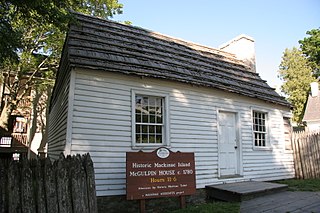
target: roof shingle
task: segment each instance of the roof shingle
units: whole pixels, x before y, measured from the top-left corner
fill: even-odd
[[[310,94],[308,98],[308,99],[304,115],[303,120],[304,121],[320,121],[320,95],[314,96],[314,97]],[[318,93],[319,95],[320,93],[320,89]]]
[[[111,72],[117,72],[129,75],[145,76],[155,78],[167,79],[202,86],[215,88],[285,106],[290,107],[290,104],[263,80],[260,77],[257,73],[251,72],[249,68],[240,61],[236,59],[234,55],[220,50],[185,41],[160,34],[136,27],[129,26],[111,21],[83,15],[76,14],[78,24],[71,24],[64,48],[64,52],[57,78],[59,82],[59,73],[64,69],[68,69],[63,64],[69,68],[74,67],[101,70]]]

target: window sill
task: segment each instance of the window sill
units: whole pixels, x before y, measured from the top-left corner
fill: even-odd
[[[138,144],[140,145],[134,145],[130,148],[133,150],[152,150],[156,149],[160,147],[164,147],[170,149],[171,147],[171,146],[163,144],[140,144],[142,145]]]
[[[266,146],[268,147],[261,147],[253,146],[253,150],[256,151],[272,151],[272,147]]]

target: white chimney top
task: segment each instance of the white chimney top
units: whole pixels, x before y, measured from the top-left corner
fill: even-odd
[[[318,95],[319,89],[318,82],[313,82],[310,84],[311,88],[311,96],[313,97],[317,97]]]
[[[254,40],[252,37],[242,34],[228,42],[219,46],[219,50],[220,49],[227,52],[235,54],[236,57],[241,60],[247,65],[249,66],[252,72],[256,72],[255,53]]]

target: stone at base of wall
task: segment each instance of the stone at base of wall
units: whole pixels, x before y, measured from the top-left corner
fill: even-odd
[[[126,200],[126,195],[121,196],[101,196],[97,197],[98,209],[98,213],[135,213],[139,212],[139,200]],[[146,211],[154,213],[163,213],[165,212],[179,209],[180,207],[179,197],[169,197],[171,198],[166,198],[150,199],[146,200]],[[206,198],[207,198],[205,189],[198,189],[194,195],[186,196],[186,202],[187,206],[190,205],[197,205],[201,204],[206,203]]]

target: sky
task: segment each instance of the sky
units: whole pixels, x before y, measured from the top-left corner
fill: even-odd
[[[256,63],[256,68],[262,79],[266,80],[271,87],[278,87],[282,82],[278,77],[278,70],[282,57],[283,53],[286,48],[299,47],[298,41],[307,36],[306,31],[320,27],[320,0],[192,0],[163,0],[159,1],[151,0],[117,0],[124,5],[123,14],[114,16],[112,20],[119,21],[131,21],[133,25],[174,37],[215,48],[241,34],[245,34],[255,39]]]

